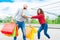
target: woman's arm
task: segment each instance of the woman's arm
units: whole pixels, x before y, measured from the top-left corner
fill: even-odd
[[[35,16],[30,17],[32,18],[39,18],[39,15]]]

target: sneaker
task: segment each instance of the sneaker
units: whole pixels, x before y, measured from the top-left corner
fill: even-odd
[[[14,40],[18,39],[16,38],[18,37],[14,37]]]
[[[39,38],[38,40],[40,40]]]

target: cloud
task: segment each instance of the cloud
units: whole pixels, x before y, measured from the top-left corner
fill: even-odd
[[[56,7],[56,6],[60,6],[59,4],[60,4],[60,3],[54,4],[53,5],[48,5],[48,4],[52,4],[52,3],[58,2],[58,1],[54,1],[54,0],[51,1],[48,1],[47,0],[45,2],[33,2],[31,3],[31,2],[14,2],[14,3],[8,3],[6,2],[6,3],[0,3],[0,15],[2,15],[3,16],[3,13],[6,16],[5,14],[8,14],[8,15],[14,15],[14,13],[16,13],[18,8],[22,8],[24,3],[28,4],[29,5],[29,8],[32,8],[32,10],[35,10],[31,12],[31,10],[30,10],[31,14],[33,14],[33,15],[36,14],[36,10],[37,8],[42,8],[44,11],[47,11],[52,13],[55,13],[59,15],[60,14],[60,11],[59,11],[60,10],[60,7]],[[15,0],[15,1],[20,1],[20,0]],[[47,16],[51,17],[50,15]],[[38,0],[35,0],[35,1],[38,1]],[[48,6],[45,6],[45,5],[48,5]],[[48,13],[45,13],[47,15]],[[52,17],[55,17],[55,16],[52,16]],[[36,3],[38,4],[36,5]],[[4,12],[3,10],[5,10]],[[34,1],[34,0],[31,0]],[[58,9],[56,10],[56,9]],[[21,0],[22,1],[22,0]],[[55,7],[55,8],[54,8]],[[57,11],[58,10],[58,11]]]

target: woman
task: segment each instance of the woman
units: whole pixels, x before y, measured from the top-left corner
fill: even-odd
[[[47,34],[48,26],[46,22],[44,12],[43,13],[42,9],[39,8],[37,11],[37,15],[36,16],[32,16],[31,18],[35,18],[38,19],[38,20],[41,25],[41,26],[38,31],[38,39],[40,39],[40,34],[43,29],[44,31],[45,36],[49,38],[50,40],[50,36]]]

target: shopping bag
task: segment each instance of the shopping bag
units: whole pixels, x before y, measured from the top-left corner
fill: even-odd
[[[32,27],[31,36],[30,40],[34,40],[34,36],[37,32],[37,31],[35,27]]]
[[[26,37],[30,39],[30,40],[34,40],[34,36],[36,32],[37,34],[37,32],[36,28],[32,26],[28,26],[27,28],[26,26]]]
[[[19,35],[18,26],[17,24],[16,26],[16,36],[18,36]]]
[[[16,24],[14,23],[6,23],[8,24],[4,24],[4,26],[1,31],[1,32],[7,36],[18,36],[18,28]]]
[[[3,34],[12,34],[14,30],[15,26],[15,24],[13,23],[8,23],[4,24],[4,26],[1,31]]]
[[[31,29],[29,25],[27,28],[26,26],[26,37],[29,38],[30,38],[30,33],[31,35],[32,27]]]
[[[18,36],[18,32],[17,25],[14,29],[14,30],[13,34],[4,34],[9,37],[11,36],[12,37]]]
[[[13,34],[4,34],[9,37],[11,36],[14,37],[16,36],[16,28],[14,28],[14,30]]]

